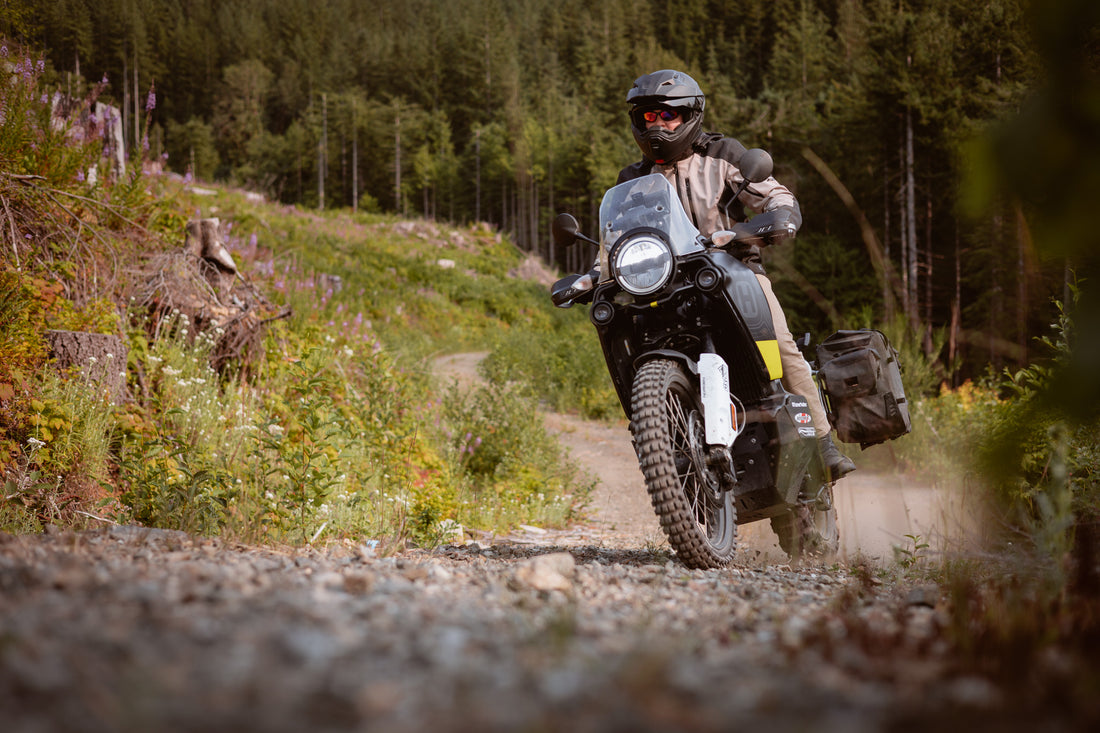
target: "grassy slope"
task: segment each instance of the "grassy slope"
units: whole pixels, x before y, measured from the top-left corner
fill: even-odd
[[[183,211],[196,218],[221,217],[229,249],[245,278],[271,301],[268,313],[290,309],[291,318],[272,321],[266,329],[264,356],[244,383],[233,373],[214,374],[206,360],[217,336],[196,339],[192,323],[174,324],[152,339],[145,310],[130,307],[123,320],[131,349],[127,372],[134,401],[118,408],[73,394],[73,383],[41,369],[41,348],[25,374],[23,407],[6,422],[8,502],[0,505],[0,524],[33,530],[44,522],[85,523],[90,515],[259,540],[300,541],[311,539],[321,526],[327,536],[371,536],[429,541],[457,532],[456,525],[502,528],[516,522],[561,523],[580,509],[586,490],[538,419],[532,419],[540,394],[501,382],[468,395],[445,389],[430,379],[431,356],[465,349],[493,349],[521,333],[552,341],[587,326],[582,313],[564,314],[549,307],[545,285],[511,275],[524,258],[506,239],[482,226],[464,228],[340,212],[318,213],[264,203],[246,194],[217,187],[189,188],[176,179],[143,179],[144,200],[172,213],[163,238],[145,236],[143,256],[182,245]],[[19,273],[8,262],[8,276],[28,284],[27,270],[40,270],[27,302],[37,303],[57,264],[23,262]],[[109,293],[89,294],[96,303],[112,297],[122,305],[143,277],[137,252],[130,249],[130,280]],[[27,337],[59,324],[56,309],[41,309]],[[116,331],[120,320],[109,316],[82,328]],[[114,230],[110,237],[89,236],[86,247],[135,235]],[[40,425],[53,419],[59,428],[44,433]]]

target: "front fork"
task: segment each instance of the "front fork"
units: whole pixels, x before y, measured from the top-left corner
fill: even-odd
[[[698,370],[700,381],[700,395],[703,408],[706,447],[705,458],[708,470],[717,477],[722,490],[732,490],[737,482],[730,449],[744,425],[745,410],[742,405],[738,411],[738,405],[731,394],[728,367],[722,357],[715,353],[701,353],[698,362]]]

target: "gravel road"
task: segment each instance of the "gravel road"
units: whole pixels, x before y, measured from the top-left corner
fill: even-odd
[[[950,612],[940,588],[918,582],[895,583],[868,561],[791,568],[760,540],[746,541],[733,567],[694,572],[677,563],[664,543],[633,469],[604,475],[589,522],[559,532],[525,527],[506,537],[385,557],[355,543],[287,550],[243,546],[169,531],[119,526],[77,533],[50,530],[41,535],[0,535],[0,730],[9,733],[48,731],[707,731],[748,730],[785,731],[1060,730],[1080,727],[1070,713],[1053,713],[964,670],[944,635]],[[595,472],[624,451],[620,430],[553,416],[548,419],[581,462]]]
[[[887,731],[949,715],[990,714],[1003,704],[1003,694],[981,678],[952,675],[947,645],[938,637],[943,621],[938,589],[879,585],[872,575],[839,568],[803,568],[747,563],[718,571],[687,571],[663,551],[577,544],[580,533],[529,533],[489,546],[470,545],[384,558],[356,546],[281,552],[198,539],[170,531],[117,527],[97,531],[23,536],[0,535],[0,706],[4,731],[609,731],[723,730],[757,723],[774,730]]]

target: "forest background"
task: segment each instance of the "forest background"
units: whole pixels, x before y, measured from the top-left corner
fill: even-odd
[[[1056,314],[1051,297],[1067,302],[1077,268],[1063,249],[1035,247],[1032,215],[1045,197],[1072,197],[1079,181],[1065,180],[1044,191],[1026,184],[1048,174],[1041,152],[1060,149],[1022,134],[1012,142],[1019,188],[998,185],[991,133],[1020,112],[1051,70],[1040,62],[1044,42],[1072,64],[1095,65],[1095,39],[1065,20],[1089,11],[1087,2],[1037,3],[1032,14],[1022,0],[687,0],[680,2],[617,0],[457,0],[453,2],[322,0],[8,0],[0,17],[0,34],[44,47],[55,86],[78,97],[101,79],[109,81],[104,96],[121,108],[127,148],[182,174],[226,181],[305,207],[358,209],[457,222],[485,221],[508,233],[519,246],[566,270],[581,271],[588,253],[554,249],[548,223],[559,211],[570,211],[593,231],[600,198],[622,166],[638,158],[626,117],[625,94],[635,76],[665,67],[692,73],[707,93],[705,126],[773,152],[779,179],[797,191],[806,223],[796,243],[770,253],[769,265],[795,332],[890,322],[899,313],[945,379],[954,384],[999,367],[1025,365],[1035,353],[1034,341]]]
[[[0,52],[10,76],[0,99],[0,457],[6,466],[5,512],[31,528],[62,517],[61,502],[116,501],[122,520],[304,541],[331,524],[332,499],[358,507],[342,531],[430,537],[449,521],[500,526],[538,516],[563,523],[582,505],[584,487],[528,419],[538,401],[603,419],[622,418],[583,312],[547,308],[545,287],[514,275],[525,253],[572,271],[587,267],[588,252],[554,250],[547,229],[557,211],[573,211],[591,232],[601,193],[637,154],[626,122],[625,92],[636,75],[668,66],[688,70],[708,92],[707,125],[774,152],[781,179],[797,191],[807,222],[797,241],[769,251],[769,265],[796,331],[865,326],[884,327],[901,350],[916,428],[892,458],[935,479],[996,467],[998,494],[1064,541],[1073,522],[1100,527],[1100,459],[1095,438],[1100,389],[1100,311],[1091,285],[1100,248],[1092,216],[1100,189],[1100,6],[1090,0],[869,2],[624,3],[469,0],[447,3],[78,1],[0,4]],[[241,271],[272,298],[258,357],[222,358],[227,336],[186,321],[162,324],[159,300],[140,293],[167,271],[158,257],[177,248],[186,217],[220,210],[228,246]],[[51,373],[45,333],[59,329],[114,334],[127,340],[127,403],[115,407]],[[427,383],[428,358],[473,347],[489,349],[487,390],[471,400],[438,396]],[[112,173],[104,140],[79,133],[87,115],[62,119],[58,99],[112,102],[120,112],[128,171]],[[193,180],[223,183],[199,195]]]

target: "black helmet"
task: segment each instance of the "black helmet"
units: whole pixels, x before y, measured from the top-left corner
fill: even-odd
[[[660,164],[675,162],[687,156],[701,128],[706,97],[697,83],[685,73],[666,69],[647,74],[636,79],[626,98],[627,102],[633,105],[630,113],[632,134],[646,158]],[[676,108],[683,117],[683,122],[673,132],[657,127],[647,129],[641,113],[656,107]]]

